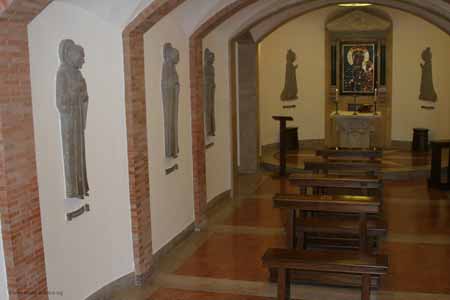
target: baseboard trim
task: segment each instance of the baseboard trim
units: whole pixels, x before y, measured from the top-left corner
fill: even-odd
[[[391,143],[391,147],[389,148],[397,149],[401,150],[410,151],[412,147],[412,141],[407,141],[393,140]]]
[[[112,298],[113,294],[117,291],[124,289],[130,288],[134,286],[136,282],[135,281],[135,274],[136,273],[132,272],[108,284],[94,293],[90,296],[84,299],[87,300],[108,300]]]
[[[208,201],[207,205],[206,212],[208,212],[219,204],[223,201],[231,198],[232,191],[231,190],[227,190],[219,194],[209,201]]]
[[[182,231],[173,238],[165,245],[156,252],[153,254],[154,264],[157,266],[162,256],[166,255],[169,252],[173,249],[181,242],[184,240],[194,231],[195,227],[195,223],[193,222],[192,222]]]
[[[183,241],[193,232],[198,229],[193,221],[182,231],[173,238],[165,245],[155,253],[153,255],[153,264],[150,271],[144,274],[137,275],[133,272],[126,275],[106,285],[84,300],[108,300],[112,298],[113,293],[119,290],[130,288],[134,286],[143,286],[145,283],[152,275],[157,268],[161,258],[167,254]],[[225,200],[231,198],[231,190],[227,190],[219,194],[207,203],[206,212],[207,213]],[[198,227],[203,228],[207,225],[207,220]]]
[[[321,149],[326,146],[325,145],[325,140],[323,139],[310,139],[306,140],[299,140],[299,145],[300,149],[314,150]],[[277,148],[279,147],[279,143],[272,143],[270,144],[262,145],[263,152],[266,148]]]

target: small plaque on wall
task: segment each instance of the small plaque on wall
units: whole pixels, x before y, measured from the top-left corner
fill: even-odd
[[[175,164],[175,165],[165,170],[166,175],[168,175],[174,172],[179,169],[178,164]]]
[[[67,213],[66,216],[67,221],[71,221],[76,218],[82,215],[86,212],[88,212],[90,211],[90,207],[89,204],[86,204],[84,205],[78,209],[74,211]]]

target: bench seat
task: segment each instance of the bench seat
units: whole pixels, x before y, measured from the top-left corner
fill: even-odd
[[[278,271],[278,300],[286,300],[290,299],[290,272],[295,270],[300,271],[310,271],[362,275],[362,300],[370,300],[370,280],[372,276],[379,276],[387,273],[388,265],[388,260],[386,255],[373,255],[363,254],[359,252],[328,250],[304,250],[290,249],[270,248],[265,253],[262,259],[264,265],[269,268],[276,268]]]
[[[301,230],[307,233],[317,233],[340,234],[349,234],[358,235],[360,230],[359,225],[359,219],[352,216],[326,216],[314,215],[296,219],[296,223],[297,231]],[[374,217],[369,217],[367,223],[368,236],[385,236],[387,231],[387,226],[385,222],[376,216]]]
[[[359,249],[360,226],[358,217],[341,215],[337,216],[321,215],[314,215],[297,218],[296,223],[296,233],[298,236],[296,240],[297,247],[301,249],[306,249],[311,247],[316,248],[351,249]],[[367,222],[367,231],[368,247],[378,249],[382,238],[386,236],[387,230],[386,222],[377,216],[369,216]]]

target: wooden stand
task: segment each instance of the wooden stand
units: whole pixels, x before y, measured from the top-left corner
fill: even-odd
[[[431,144],[432,154],[431,171],[431,175],[428,181],[428,186],[431,188],[437,188],[443,190],[450,190],[450,156],[449,159],[449,165],[447,169],[447,182],[443,183],[441,181],[442,169],[441,171],[442,155],[442,150],[446,148],[450,148],[450,140],[437,140],[435,141],[431,141],[430,146]]]
[[[293,121],[293,118],[288,116],[273,116],[273,119],[280,122],[279,131],[280,141],[279,143],[280,157],[279,176],[282,177],[286,176],[286,156],[287,152],[286,141],[286,122],[289,121]]]

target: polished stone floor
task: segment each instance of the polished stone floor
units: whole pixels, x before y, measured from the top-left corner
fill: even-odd
[[[111,300],[245,300],[272,299],[276,296],[276,286],[268,282],[268,273],[261,263],[261,256],[268,247],[285,245],[285,237],[283,227],[283,216],[279,210],[272,208],[271,198],[274,192],[296,190],[287,183],[273,178],[268,174],[240,176],[237,187],[236,197],[219,204],[210,211],[207,226],[203,229],[193,233],[162,258],[152,279],[142,288],[134,288],[118,291]],[[382,245],[382,251],[389,255],[390,270],[387,276],[383,277],[381,289],[373,292],[372,299],[387,300],[450,300],[450,201],[448,193],[427,190],[425,178],[412,180],[386,181],[384,209],[388,224],[388,235]],[[360,299],[359,289],[329,287],[309,285],[293,285],[293,299],[314,300],[347,300]]]

